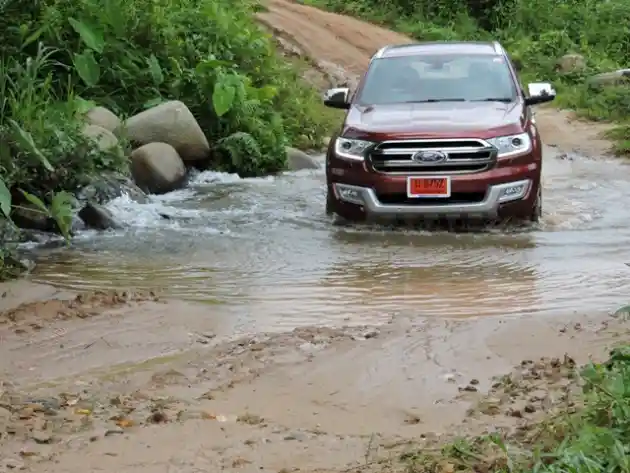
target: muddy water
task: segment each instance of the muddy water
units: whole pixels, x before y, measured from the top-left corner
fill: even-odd
[[[548,313],[571,310],[612,308],[627,301],[630,293],[630,257],[627,253],[630,232],[628,199],[630,170],[624,163],[574,156],[564,159],[550,148],[544,163],[544,219],[538,227],[518,231],[474,233],[436,233],[368,227],[335,227],[324,213],[324,170],[299,172],[272,178],[243,180],[235,176],[206,172],[196,177],[191,188],[160,197],[143,206],[120,199],[109,206],[132,226],[119,233],[82,235],[73,249],[37,250],[40,264],[34,280],[72,289],[105,288],[155,288],[174,297],[209,303],[209,316],[227,316],[235,330],[280,330],[306,324],[333,323],[377,323],[395,312],[430,317],[460,317],[528,313]],[[172,220],[159,219],[158,211],[173,216]]]

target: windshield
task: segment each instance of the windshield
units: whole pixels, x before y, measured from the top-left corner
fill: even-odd
[[[493,55],[427,55],[381,58],[373,61],[366,76],[364,85],[356,101],[362,105],[371,105],[422,102],[453,101],[474,101],[493,100],[509,102],[516,99],[516,89],[508,66],[504,57]]]

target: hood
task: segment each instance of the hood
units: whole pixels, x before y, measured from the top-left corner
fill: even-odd
[[[411,103],[363,106],[352,105],[347,115],[345,124],[348,131],[351,129],[360,134],[366,133],[393,134],[460,134],[465,131],[472,136],[490,135],[498,131],[506,131],[510,133],[517,133],[522,131],[526,124],[523,103],[517,102],[508,104],[497,102],[438,102],[436,103]]]

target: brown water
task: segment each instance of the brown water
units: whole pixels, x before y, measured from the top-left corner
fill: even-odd
[[[70,289],[119,288],[155,288],[172,297],[211,303],[211,316],[227,316],[235,330],[283,330],[297,326],[325,323],[377,323],[395,313],[432,317],[462,317],[530,313],[546,313],[612,308],[629,301],[630,269],[626,265],[630,233],[630,208],[626,207],[630,170],[623,162],[572,156],[568,160],[549,148],[544,161],[544,216],[541,224],[531,229],[477,233],[426,232],[362,226],[335,227],[324,213],[324,170],[292,173],[273,178],[246,180],[210,172],[196,177],[190,189],[159,197],[149,204],[141,205],[119,200],[110,207],[132,227],[117,233],[83,235],[71,249],[37,250],[40,262],[34,280]],[[175,216],[170,222],[157,218],[157,210]]]

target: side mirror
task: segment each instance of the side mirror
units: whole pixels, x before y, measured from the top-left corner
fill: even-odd
[[[350,105],[347,101],[349,93],[349,88],[332,88],[327,91],[324,95],[324,105],[328,107],[342,109],[349,109]]]
[[[525,100],[525,104],[529,106],[549,102],[554,100],[556,96],[556,92],[552,85],[548,83],[529,83],[528,86],[528,96]]]

